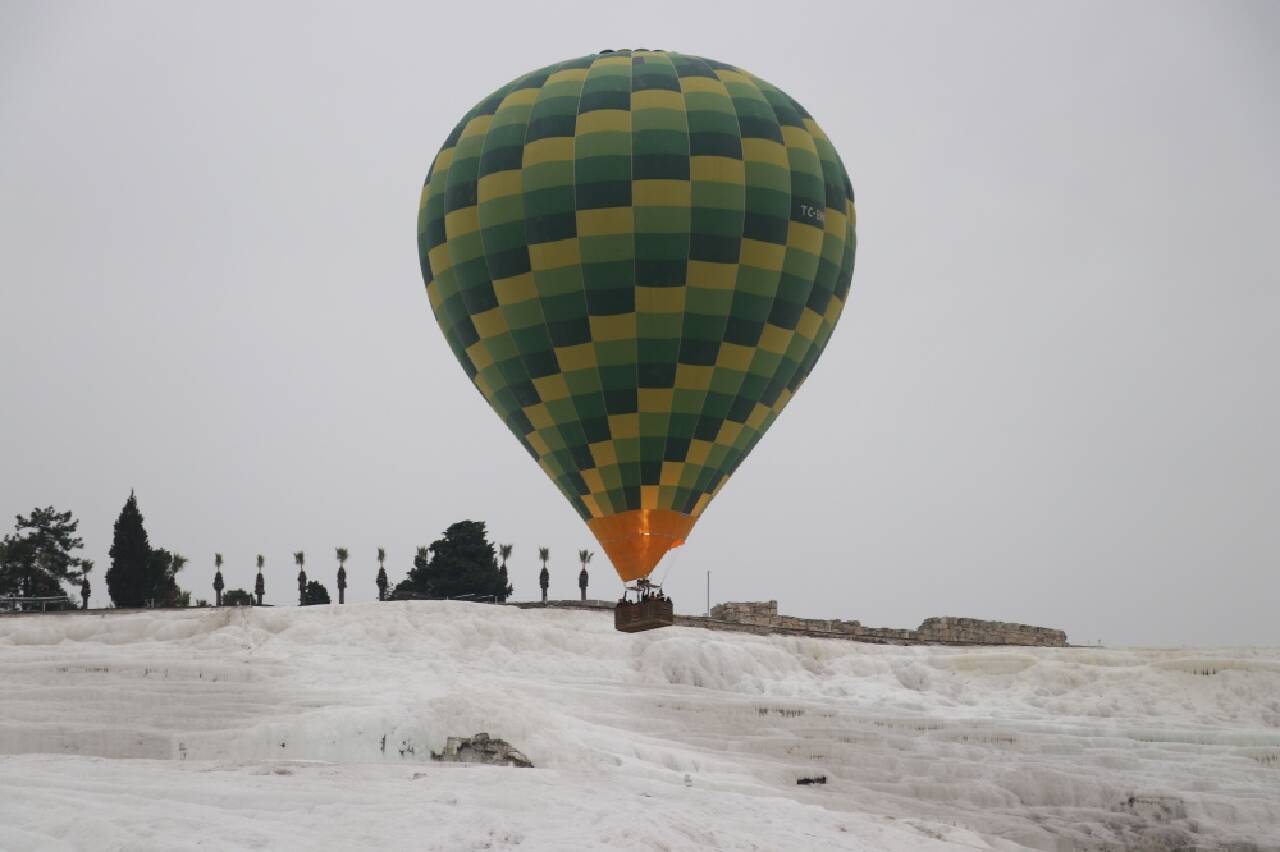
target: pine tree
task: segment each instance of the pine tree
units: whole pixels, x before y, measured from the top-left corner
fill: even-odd
[[[135,496],[132,492],[115,523],[113,542],[110,552],[111,565],[106,574],[106,582],[109,595],[115,606],[125,608],[136,608],[144,606],[148,596],[148,567],[151,550]]]
[[[53,596],[66,594],[62,582],[78,582],[81,577],[81,560],[72,554],[82,546],[82,540],[75,535],[78,525],[71,512],[58,512],[52,507],[33,509],[29,517],[16,516],[15,535],[6,537],[0,545],[0,594],[20,593],[24,596]]]
[[[21,589],[23,573],[26,560],[25,549],[22,543],[7,534],[0,542],[0,596],[16,595]]]

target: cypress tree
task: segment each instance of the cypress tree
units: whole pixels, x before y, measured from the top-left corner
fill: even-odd
[[[151,552],[147,535],[135,496],[132,491],[115,523],[113,542],[110,552],[111,565],[106,574],[106,582],[109,595],[115,606],[125,608],[144,607],[150,587],[149,565]]]

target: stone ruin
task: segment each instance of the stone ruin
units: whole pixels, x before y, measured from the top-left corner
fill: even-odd
[[[918,631],[925,640],[950,643],[998,645],[999,644],[1062,647],[1068,645],[1065,631],[1016,623],[992,621],[968,618],[934,617],[923,621]]]
[[[778,614],[776,600],[767,601],[722,603],[711,608],[710,621],[747,628],[765,628],[761,632],[787,633],[899,644],[1017,645],[1030,646],[1063,647],[1068,644],[1065,631],[1021,624],[977,619],[946,617],[925,619],[917,630],[867,627],[855,620],[797,618]]]
[[[521,768],[532,768],[533,764],[527,757],[504,740],[490,737],[488,733],[480,732],[471,737],[449,737],[441,753],[431,752],[431,758],[435,761],[503,765]]]

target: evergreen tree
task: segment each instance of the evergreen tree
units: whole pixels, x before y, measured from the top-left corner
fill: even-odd
[[[29,541],[6,535],[0,542],[0,595],[15,596],[23,592],[24,583],[34,562]]]
[[[417,599],[424,596],[417,592],[413,580],[407,577],[396,585],[387,598],[392,601]]]
[[[249,606],[253,605],[253,600],[248,591],[240,588],[227,590],[222,597],[224,606]]]
[[[184,600],[189,601],[189,594],[182,591],[177,585],[176,576],[189,561],[186,557],[162,548],[151,550],[148,560],[145,580],[144,603],[157,607],[174,607],[187,605]]]
[[[329,605],[331,601],[326,587],[318,581],[308,581],[306,587],[303,605]]]
[[[115,523],[113,541],[110,551],[111,565],[106,574],[106,582],[110,598],[117,607],[137,608],[145,605],[149,593],[148,568],[151,550],[141,514],[138,508],[135,495],[131,493]]]
[[[485,523],[467,520],[453,524],[445,531],[444,536],[427,548],[419,548],[407,581],[397,588],[397,592],[407,584],[416,595],[432,598],[483,597],[505,598],[511,594],[511,587],[503,581],[497,561],[494,545],[486,539]]]
[[[24,596],[55,596],[67,593],[61,582],[80,582],[82,561],[72,553],[82,546],[82,540],[75,535],[78,525],[71,512],[58,512],[52,507],[33,509],[29,517],[16,516],[15,535],[6,536],[0,544],[0,594],[20,594]]]
[[[0,542],[0,596],[14,595],[21,589],[21,567],[23,558],[18,543],[10,536],[6,535]]]

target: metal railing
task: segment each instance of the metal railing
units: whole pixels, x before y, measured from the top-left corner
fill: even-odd
[[[21,604],[21,611],[29,612],[34,610],[34,605],[39,603],[41,612],[47,611],[49,604],[71,605],[71,601],[68,595],[58,595],[56,596],[0,596],[0,611],[18,611]]]

